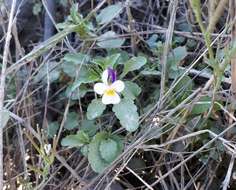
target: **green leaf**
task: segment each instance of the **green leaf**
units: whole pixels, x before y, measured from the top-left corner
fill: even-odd
[[[129,60],[129,56],[128,52],[120,50],[121,49],[111,49],[114,51],[119,51],[120,56],[121,55],[118,61],[118,64],[122,64],[127,61]]]
[[[82,154],[83,155],[86,157],[88,157],[89,145],[87,144],[83,146],[82,146],[80,150],[80,151]]]
[[[113,106],[113,109],[112,109],[116,116],[120,121],[121,124],[127,131],[132,132],[136,130],[139,126],[139,116],[137,112],[137,108],[135,104],[131,101],[130,100],[122,99],[120,103]]]
[[[49,81],[51,83],[55,81],[59,78],[60,74],[60,68],[58,67],[58,63],[56,62],[48,62],[44,64],[40,69],[36,76],[34,77],[33,82],[33,83],[37,83],[41,81],[44,83],[48,83],[47,82],[49,76]],[[48,76],[47,77],[47,73],[50,75]]]
[[[81,124],[81,126],[80,130],[83,130],[85,132],[91,137],[95,135],[98,128],[97,124],[96,126],[94,122],[95,121],[89,120],[83,120]]]
[[[195,115],[201,114],[206,112],[210,109],[212,101],[212,98],[208,96],[205,96],[201,97],[199,101],[195,103],[191,111],[191,114],[197,114]],[[215,102],[214,107],[213,106],[214,111],[222,110],[221,109],[220,105],[219,107],[220,102]]]
[[[107,49],[105,48],[120,48],[123,44],[125,41],[125,39],[124,38],[120,38],[116,33],[112,31],[109,31],[105,33],[100,36],[97,41],[98,41],[97,44],[99,47]]]
[[[111,5],[101,10],[101,12],[97,15],[96,19],[98,23],[98,24],[102,25],[103,24],[107,24],[113,20],[111,19],[113,19],[117,16],[118,16],[121,11],[123,7],[121,3],[118,3],[114,5]]]
[[[186,39],[185,37],[181,36],[175,36],[173,39],[173,44],[175,44],[176,46],[180,46],[179,45],[184,43]]]
[[[67,115],[67,117],[64,127],[69,130],[71,130],[77,127],[78,127],[79,123],[78,125],[78,114],[74,112],[69,112]]]
[[[63,59],[64,60],[61,65],[61,67],[64,73],[65,73],[72,78],[76,76],[76,71],[79,70],[79,75],[84,75],[88,72],[89,68],[85,66],[88,66],[86,65],[89,60],[89,56],[84,54],[78,53],[73,53],[75,54],[69,53],[68,54],[67,53]],[[82,65],[84,66],[81,66]]]
[[[89,148],[88,159],[91,166],[94,171],[100,173],[113,161],[122,153],[123,149],[123,141],[119,136],[115,135],[109,135],[109,134],[105,132],[101,132],[96,134],[91,143],[89,144]]]
[[[193,85],[192,79],[188,76],[184,76],[176,85],[173,89],[173,92],[176,94],[174,95],[179,101],[177,102],[180,102],[185,99],[192,93]]]
[[[115,135],[111,135],[106,139],[102,140],[100,145],[99,149],[101,156],[106,162],[110,163],[112,162],[122,153],[123,149],[123,140],[119,137],[121,136]]]
[[[90,68],[88,68],[82,67],[80,71],[79,76],[77,82],[80,82],[82,85],[82,83],[84,84],[93,82],[98,80],[99,78],[100,80],[100,75],[95,72],[95,71]]]
[[[167,61],[170,68],[176,69],[181,60],[183,60],[187,55],[187,51],[185,46],[180,46],[176,48],[172,51],[174,52],[170,52],[169,56],[168,54],[168,59]]]
[[[73,83],[71,88],[71,92],[75,91],[76,89],[80,87],[81,84],[85,84],[94,82],[100,79],[100,77],[97,73],[90,69],[86,68],[87,69],[81,69],[81,71],[80,71],[78,79]]]
[[[105,69],[109,67],[113,68],[114,66],[117,62],[120,57],[120,54],[114,54],[112,55],[111,55],[105,58],[105,60],[103,64],[103,68]]]
[[[185,46],[180,46],[176,48],[173,50],[174,51],[169,53],[167,62],[169,75],[170,78],[174,79],[182,75],[185,72],[182,70],[178,68],[180,67],[178,67],[181,60],[183,60],[187,55],[187,51]]]
[[[113,54],[109,56],[105,57],[97,57],[91,61],[93,62],[93,63],[98,65],[102,67],[104,70],[109,67],[114,68],[114,65],[118,62],[121,57],[120,55],[122,54],[118,53],[117,54]]]
[[[191,114],[196,114],[196,115],[204,113],[209,110],[209,109],[211,106],[211,102],[210,100],[208,101],[200,101],[195,104],[191,112]]]
[[[66,0],[59,0],[59,4],[63,6],[65,9],[67,7],[68,3],[68,1]]]
[[[104,64],[105,58],[100,56],[98,56],[91,60],[92,63],[98,65],[102,67],[105,67],[103,66]]]
[[[69,97],[73,100],[77,100],[84,97],[85,95],[89,90],[85,85],[81,85],[77,88],[73,88],[75,87],[73,85],[69,85],[66,89],[65,94],[68,99]]]
[[[87,114],[86,114],[88,119],[91,120],[92,120],[102,115],[102,114],[106,107],[106,105],[102,103],[101,99],[94,99],[89,105],[87,109]]]
[[[176,25],[176,30],[187,32],[193,32],[192,27],[188,22],[184,22],[182,23],[178,23],[180,24]]]
[[[177,83],[173,89],[174,92],[183,91],[184,89],[184,91],[186,90],[191,91],[193,87],[192,79],[188,76],[183,76],[181,80]]]
[[[62,23],[60,23],[56,24],[56,28],[60,29],[61,30],[68,28],[71,24],[72,23],[64,22]]]
[[[157,70],[144,70],[140,72],[142,75],[149,76],[153,75],[156,76],[160,76],[161,74],[161,72]]]
[[[78,8],[78,4],[76,3],[77,4],[73,4],[70,10],[70,16],[74,24],[80,24],[83,20],[82,14],[81,16],[79,13]]]
[[[0,127],[4,128],[5,127],[7,123],[10,118],[10,114],[8,110],[3,110],[2,117],[3,115],[2,122],[2,123]]]
[[[173,50],[173,51],[175,63],[178,63],[187,56],[187,51],[185,46],[180,46],[176,48]]]
[[[122,92],[122,94],[125,96],[123,97],[131,100],[134,100],[141,92],[141,88],[135,83],[130,81],[126,81],[125,84],[125,88]]]
[[[147,41],[146,39],[146,42],[151,49],[153,49],[157,47],[157,43],[158,35],[157,34],[153,34]]]
[[[61,66],[62,69],[65,74],[72,78],[74,78],[76,75],[76,71],[78,68],[78,66],[76,64],[67,62],[64,62]]]
[[[85,54],[79,53],[68,53],[64,56],[63,60],[67,62],[71,63],[71,62],[77,65],[82,64],[86,64],[89,60],[89,56]]]
[[[99,148],[101,141],[107,138],[108,136],[109,135],[105,132],[101,132],[97,134],[96,134],[93,139],[91,143],[89,144],[88,159],[91,166],[94,171],[98,173],[102,173],[105,168],[110,164],[108,163],[103,159],[102,158],[100,154]]]
[[[192,39],[188,39],[186,45],[188,48],[193,49],[197,46],[197,41],[196,41]]]
[[[116,135],[112,135],[108,137],[113,140],[117,143],[118,147],[117,157],[120,153],[121,155],[122,150],[123,152],[124,145],[123,138],[120,136]]]
[[[49,75],[49,81],[50,83],[54,82],[58,80],[60,76],[60,71],[58,70],[54,70],[50,72]]]
[[[205,97],[200,98],[200,100],[194,104],[194,105],[191,111],[191,114],[196,114],[196,115],[204,113],[209,110],[209,109],[211,106],[211,98],[207,96],[203,96]]]
[[[137,171],[141,173],[144,169],[145,168],[147,167],[146,162],[140,157],[133,157],[128,163],[128,167],[136,171],[137,173]]]
[[[140,69],[142,66],[146,64],[147,60],[145,57],[139,56],[138,57],[134,57],[129,60],[125,63],[124,64],[124,70],[122,74],[122,77],[124,77],[128,72]]]
[[[77,147],[83,146],[84,144],[88,144],[90,141],[89,137],[85,132],[80,130],[77,134],[73,135],[69,135],[62,139],[61,144],[62,146]]]
[[[41,2],[39,3],[35,3],[33,7],[33,14],[37,16],[39,15],[42,10],[42,3]]]
[[[50,122],[47,129],[47,133],[49,138],[53,138],[54,136],[54,134],[55,136],[59,128],[59,124],[56,120],[55,122]]]
[[[111,162],[117,157],[118,147],[117,143],[115,143],[117,142],[111,139],[109,139],[101,141],[101,143],[99,147],[99,150],[101,154],[101,156],[105,161],[110,163]]]

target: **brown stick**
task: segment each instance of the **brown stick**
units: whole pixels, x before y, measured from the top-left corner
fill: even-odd
[[[131,44],[132,52],[135,56],[137,52],[136,42],[136,38],[137,38],[135,34],[135,25],[134,27],[135,22],[132,15],[130,7],[130,0],[127,0],[126,3],[126,10],[128,18],[128,31],[134,33],[134,35],[131,35]]]

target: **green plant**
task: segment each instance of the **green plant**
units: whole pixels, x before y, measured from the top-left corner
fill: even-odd
[[[97,94],[87,107],[86,114],[87,119],[93,122],[89,123],[95,127],[95,131],[100,128],[98,123],[103,117],[103,113],[107,110],[110,115],[110,107],[113,106],[112,110],[114,114],[119,120],[121,126],[125,128],[127,132],[132,132],[138,129],[139,125],[139,114],[138,108],[135,103],[136,99],[141,92],[141,88],[130,77],[124,80],[130,72],[136,72],[142,68],[147,62],[146,58],[142,56],[137,56],[128,57],[124,60],[120,53],[112,53],[104,57],[99,56],[95,57],[91,57],[81,52],[79,53],[67,53],[61,61],[60,68],[56,69],[63,75],[69,76],[70,83],[65,92],[66,96],[75,100],[82,98],[88,93],[93,92]],[[78,123],[74,112],[67,114],[67,121],[65,127],[68,130],[79,128],[78,134],[73,135],[69,135],[62,139],[61,143],[63,146],[78,147],[84,155],[87,155],[92,168],[97,172],[102,172],[110,163],[116,159],[123,149],[123,142],[121,137],[109,132],[112,127],[106,126],[101,130],[92,134]],[[97,46],[104,48],[108,51],[115,48],[119,48],[124,43],[124,39],[117,37],[113,31],[108,31],[97,38]],[[110,17],[111,13],[115,16],[119,14],[123,6],[119,3],[118,4],[109,6],[102,10],[96,17],[98,25],[108,24],[114,17]],[[81,26],[83,29],[76,30],[81,37],[96,36],[89,31],[97,31],[86,19]],[[68,22],[58,25],[62,28],[71,23],[80,23],[84,19],[78,14],[73,6]],[[102,97],[97,97],[97,95]]]
[[[132,71],[139,70],[142,66],[146,64],[146,58],[140,56],[138,57],[133,57],[124,62],[119,62],[120,54],[113,54],[105,58],[101,57],[91,59],[83,63],[79,61],[78,57],[81,57],[81,53],[77,54],[66,54],[63,59],[66,60],[62,68],[65,73],[72,78],[75,77],[73,72],[78,64],[81,64],[79,76],[72,85],[71,89],[71,93],[77,89],[80,89],[82,84],[86,85],[87,92],[95,91],[97,93],[103,97],[101,98],[94,98],[88,106],[86,115],[88,120],[95,120],[102,116],[107,107],[110,107],[109,104],[113,105],[113,111],[115,115],[120,121],[121,126],[125,128],[129,133],[137,130],[139,123],[139,118],[138,109],[134,102],[142,90],[137,84],[128,80],[124,82],[117,79],[117,72],[119,71],[114,69],[124,65],[123,71],[120,76],[120,80]],[[100,141],[104,141],[108,138],[105,132],[98,132],[104,135],[93,136],[91,142],[88,137],[86,141],[82,140],[85,136],[90,137],[86,132],[82,132],[85,128],[79,130],[79,134],[66,136],[62,141],[62,145],[67,146],[79,147],[84,146],[88,146],[88,154],[90,163],[95,170],[96,171],[102,171],[101,166],[108,166],[108,160],[104,163],[97,158],[92,158],[92,156],[97,156],[99,146],[95,143],[100,143]],[[66,129],[75,128],[70,125],[77,126],[76,122],[71,120],[76,117],[76,115],[72,118],[70,112],[69,117],[70,121],[67,125]],[[111,146],[115,144],[115,142],[108,140],[102,146]],[[114,153],[114,159],[121,152],[123,146],[118,146],[118,153]],[[108,153],[102,153],[104,158]],[[98,159],[96,163],[92,162],[94,159]],[[113,159],[107,158],[102,159],[106,159],[114,161]],[[84,137],[80,137],[82,133]],[[99,163],[99,166],[95,165]]]

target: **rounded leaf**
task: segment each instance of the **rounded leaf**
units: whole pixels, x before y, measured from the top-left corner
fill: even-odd
[[[121,3],[118,3],[114,5],[111,5],[101,10],[101,11],[97,17],[96,18],[97,21],[100,25],[109,23],[114,18],[120,13],[123,7]]]
[[[122,93],[126,99],[134,100],[141,92],[141,88],[135,83],[130,81],[126,81],[125,84],[125,88],[123,92],[122,90]]]
[[[54,136],[54,134],[55,136],[59,128],[59,124],[56,120],[55,122],[50,122],[47,128],[47,134],[49,138],[53,138]]]
[[[101,100],[102,99],[94,99],[89,105],[87,109],[87,114],[86,114],[88,119],[91,120],[92,120],[102,115],[102,114],[106,107],[107,106],[103,104]]]
[[[113,31],[109,31],[105,33],[100,36],[97,41],[97,45],[102,48],[120,48],[123,44],[125,41],[125,39],[120,37]]]
[[[67,116],[67,117],[64,127],[69,130],[71,130],[75,128],[79,125],[78,120],[78,114],[75,112],[69,112]]]
[[[92,141],[89,145],[88,157],[89,163],[90,163],[92,168],[95,172],[100,173],[113,161],[120,155],[123,150],[123,142],[121,138],[117,135],[109,135],[108,133],[104,132],[99,132],[101,133],[97,133]]]
[[[89,143],[88,158],[89,162],[92,168],[95,172],[100,173],[110,164],[108,163],[103,159],[102,158],[100,154],[99,147],[102,140],[107,138],[108,134],[106,132],[102,132],[97,134],[96,134],[94,138],[90,144]]]
[[[147,59],[145,57],[139,56],[138,57],[134,57],[129,60],[125,63],[124,64],[124,70],[122,74],[122,77],[124,77],[128,72],[140,69],[141,67],[147,63]]]
[[[132,132],[136,130],[138,128],[139,124],[139,116],[137,112],[137,108],[135,104],[131,101],[126,99],[122,99],[120,103],[113,106],[113,111],[118,119],[119,119],[121,124],[127,131]]]
[[[84,144],[88,144],[89,142],[89,136],[83,131],[79,131],[77,134],[73,135],[69,135],[62,139],[61,144],[62,146],[77,147],[83,146]]]
[[[111,162],[117,157],[118,150],[118,146],[116,142],[117,141],[115,141],[111,139],[109,139],[101,141],[101,143],[99,148],[100,154],[101,152],[101,157],[106,161],[110,163]]]

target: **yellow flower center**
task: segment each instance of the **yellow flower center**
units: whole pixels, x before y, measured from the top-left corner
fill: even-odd
[[[104,94],[106,94],[108,96],[115,96],[116,93],[115,90],[111,88],[112,89],[107,89]]]

